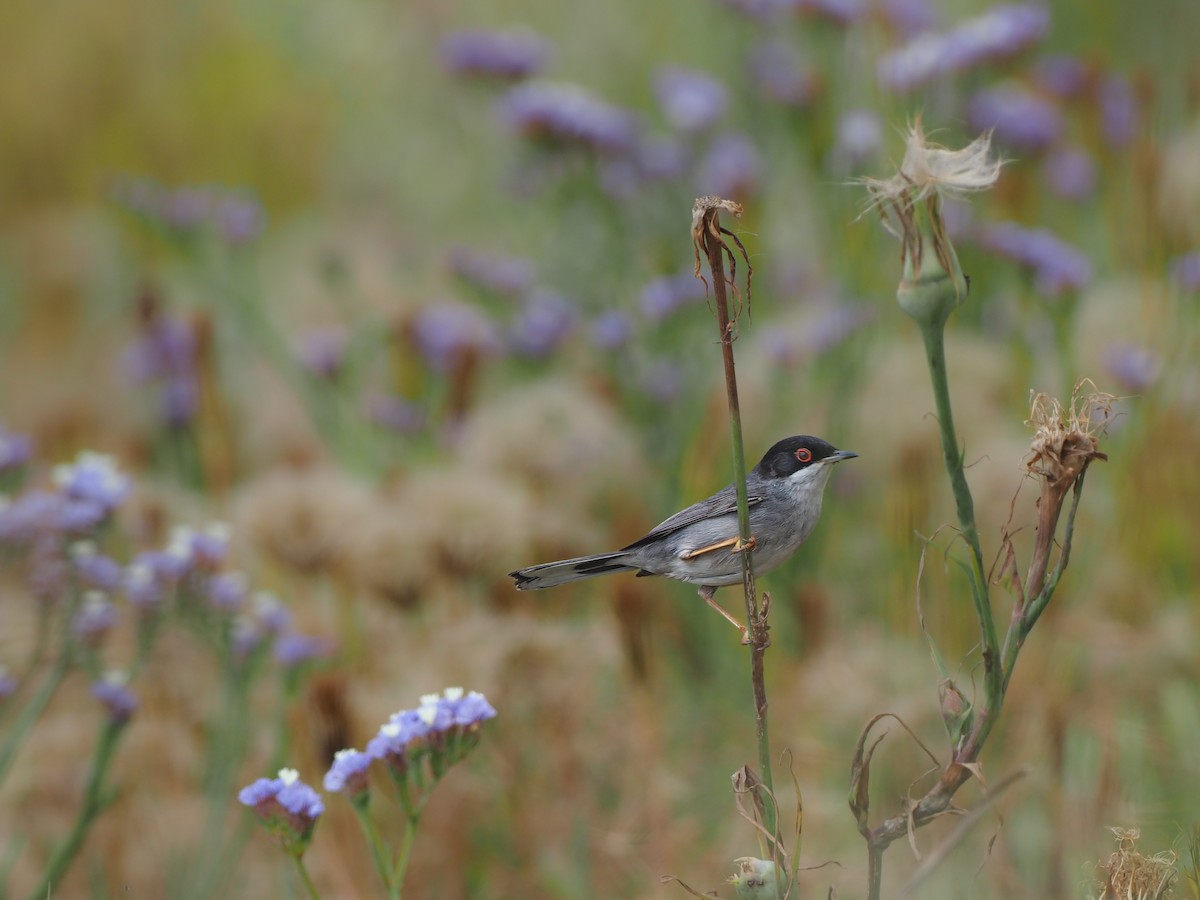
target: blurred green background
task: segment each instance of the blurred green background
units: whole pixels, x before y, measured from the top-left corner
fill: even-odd
[[[970,603],[953,564],[952,518],[918,334],[895,305],[898,245],[865,210],[857,176],[890,174],[913,116],[951,147],[992,124],[1007,165],[997,190],[950,211],[972,296],[949,326],[951,384],[987,555],[996,554],[1005,524],[1027,551],[1037,491],[1021,485],[1031,390],[1066,398],[1082,376],[1122,398],[1085,492],[1069,574],[1027,647],[983,767],[990,777],[1029,770],[924,888],[928,897],[1087,896],[1115,826],[1140,828],[1145,852],[1184,848],[1200,791],[1197,586],[1200,582],[1200,340],[1200,79],[1189,37],[1200,32],[1196,3],[1049,2],[1045,30],[967,60],[907,91],[881,81],[879,65],[925,30],[946,67],[958,27],[989,9],[975,2],[751,3],[509,3],[15,2],[6,5],[0,50],[0,425],[32,437],[44,468],[87,447],[115,454],[138,484],[124,521],[133,548],[156,545],[169,522],[230,521],[236,565],[279,595],[308,629],[336,637],[339,651],[286,706],[295,766],[314,784],[337,746],[362,745],[389,713],[451,683],[485,692],[499,711],[478,753],[439,788],[416,846],[409,891],[416,897],[682,897],[660,874],[713,890],[756,842],[735,812],[728,775],[754,757],[748,664],[735,635],[682,584],[612,577],[536,595],[516,594],[505,572],[534,562],[618,547],[730,478],[722,380],[714,323],[691,277],[690,208],[695,195],[721,191],[747,207],[733,228],[749,248],[755,288],[736,343],[749,457],[790,433],[814,433],[862,455],[835,472],[819,530],[789,564],[759,581],[775,600],[768,678],[775,752],[786,749],[804,798],[804,864],[839,863],[804,875],[802,896],[862,894],[867,858],[845,800],[854,741],[872,714],[895,712],[944,760],[936,671],[916,618],[921,537],[936,534],[920,593],[930,630],[967,685],[981,675]],[[201,826],[193,779],[217,673],[183,647],[158,659],[116,770],[120,790],[57,896],[173,896],[174,861]],[[83,683],[53,704],[4,788],[0,838],[21,840],[9,890],[27,893],[78,789],[86,701]],[[513,81],[463,70],[446,39],[462,30],[517,29],[544,49],[531,83],[574,82],[588,95],[537,119],[516,117]],[[325,897],[372,896],[373,883],[348,815],[330,813],[308,859]],[[872,769],[874,814],[893,815],[932,778],[922,751],[894,727]],[[267,836],[254,836],[223,896],[284,896],[285,872]],[[193,343],[185,387],[135,359],[165,321],[182,323]],[[17,657],[31,627],[20,579],[4,574],[0,650]],[[672,99],[663,67],[710,75],[725,93]],[[1015,250],[990,229],[1004,221],[1053,231]],[[887,854],[887,885],[897,887],[918,862],[900,843]],[[954,826],[950,821],[916,835],[926,853]],[[1010,599],[996,587],[997,621],[1006,622]],[[606,126],[626,137],[596,149]],[[265,764],[250,748],[247,781]]]

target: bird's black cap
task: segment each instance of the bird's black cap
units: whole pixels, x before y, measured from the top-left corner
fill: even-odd
[[[755,471],[765,477],[783,478],[812,465],[827,461],[834,462],[857,456],[853,451],[839,450],[825,440],[809,435],[797,435],[780,440],[768,450],[756,467]]]

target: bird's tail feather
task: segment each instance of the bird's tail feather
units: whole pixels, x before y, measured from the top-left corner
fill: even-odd
[[[509,573],[515,579],[517,589],[528,590],[547,588],[580,580],[611,572],[630,570],[638,568],[621,561],[627,556],[623,551],[569,559],[536,565]]]

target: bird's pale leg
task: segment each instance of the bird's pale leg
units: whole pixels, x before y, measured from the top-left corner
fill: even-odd
[[[746,626],[742,624],[732,615],[716,602],[714,598],[716,587],[709,585],[700,586],[698,593],[710,607],[716,611],[737,629],[738,629],[742,636],[742,643],[747,644],[749,640],[748,630]]]

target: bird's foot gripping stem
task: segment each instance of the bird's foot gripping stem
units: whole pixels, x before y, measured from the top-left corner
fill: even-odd
[[[747,645],[751,642],[748,628],[740,622],[731,614],[716,602],[714,598],[716,587],[706,585],[699,588],[698,592],[702,599],[738,630],[741,635],[741,643]]]

